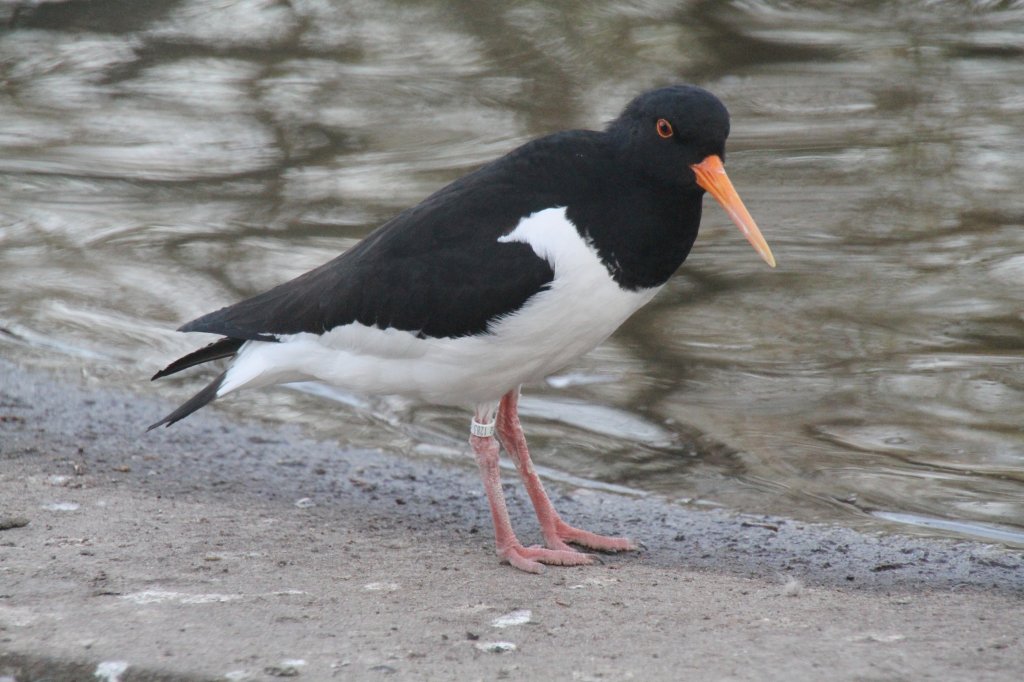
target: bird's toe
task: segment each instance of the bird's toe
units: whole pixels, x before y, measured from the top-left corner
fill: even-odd
[[[530,573],[539,573],[543,572],[545,564],[551,565],[572,566],[586,565],[594,563],[595,556],[569,548],[563,549],[552,549],[538,546],[526,547],[519,545],[514,545],[499,551],[499,557],[514,567]]]
[[[600,535],[571,526],[561,521],[556,528],[558,538],[565,543],[571,543],[599,551],[614,553],[628,551],[634,551],[641,549],[639,545],[628,538],[607,536]]]

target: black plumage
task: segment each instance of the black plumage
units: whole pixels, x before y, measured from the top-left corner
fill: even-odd
[[[674,163],[675,175],[664,174],[663,153],[658,144],[637,145],[639,123],[629,109],[604,132],[566,131],[535,140],[451,184],[381,226],[358,245],[324,265],[268,291],[186,323],[179,331],[213,333],[244,340],[271,340],[281,335],[302,332],[320,333],[354,322],[383,329],[392,328],[438,338],[487,333],[490,321],[517,310],[552,280],[551,265],[525,244],[497,242],[525,217],[549,207],[564,207],[583,238],[593,243],[613,278],[627,289],[661,286],[683,262],[696,237],[701,213],[701,188],[681,182],[688,172],[684,164]],[[709,153],[722,153],[729,126],[720,123],[724,109],[716,100],[678,125],[684,135],[712,125],[711,142],[692,151],[690,162],[695,163]],[[698,200],[686,202],[680,190],[692,194]]]

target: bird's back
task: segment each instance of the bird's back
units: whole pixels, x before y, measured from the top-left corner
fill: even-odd
[[[367,326],[411,332],[424,337],[447,338],[486,333],[492,320],[519,309],[529,298],[545,288],[553,277],[552,266],[525,243],[500,243],[498,238],[512,231],[522,219],[543,209],[581,202],[594,187],[587,177],[590,169],[605,163],[607,152],[600,143],[600,134],[587,131],[570,131],[538,139],[456,181],[384,224],[353,248],[318,268],[260,294],[203,316],[180,327],[181,331],[201,331],[244,340],[270,340],[302,332],[318,334],[355,322]]]

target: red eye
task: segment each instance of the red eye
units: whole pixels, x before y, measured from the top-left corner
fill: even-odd
[[[673,137],[673,129],[671,123],[667,120],[661,117],[656,124],[656,131],[661,138],[667,139]]]

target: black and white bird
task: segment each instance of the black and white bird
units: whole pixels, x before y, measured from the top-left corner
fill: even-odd
[[[596,535],[565,523],[553,508],[531,461],[517,411],[520,387],[557,371],[602,342],[660,289],[684,261],[697,237],[705,190],[720,203],[763,259],[774,267],[770,249],[736,193],[722,166],[730,120],[725,106],[711,93],[695,86],[679,85],[649,91],[635,98],[604,131],[571,130],[536,139],[452,183],[387,222],[354,247],[324,265],[261,294],[195,319],[178,330],[216,334],[222,338],[168,365],[154,379],[209,361],[230,358],[227,369],[190,400],[149,428],[173,424],[215,399],[241,389],[300,381],[317,381],[368,394],[399,394],[423,401],[473,408],[470,439],[489,500],[499,557],[521,570],[539,572],[543,564],[576,565],[592,563],[594,557],[569,545],[614,552],[637,548],[629,539]],[[499,482],[499,441],[514,461],[536,510],[546,547],[523,547],[512,528]]]

